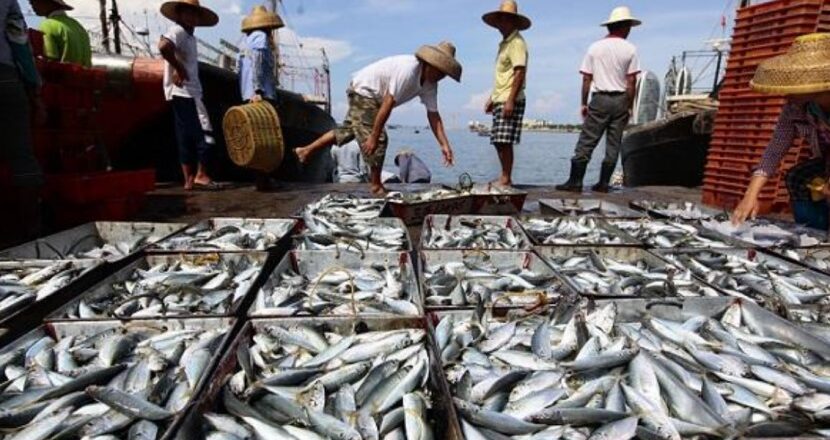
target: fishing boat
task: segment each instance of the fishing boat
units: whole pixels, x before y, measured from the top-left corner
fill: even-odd
[[[624,176],[624,186],[629,187],[652,186],[675,186],[696,187],[702,184],[704,168],[717,108],[717,91],[722,73],[723,59],[727,52],[728,40],[713,40],[711,50],[683,52],[680,63],[672,59],[663,87],[663,92],[658,105],[660,116],[656,117],[654,97],[660,95],[659,82],[654,74],[646,73],[640,76],[637,99],[631,127],[625,133],[621,152]],[[712,61],[695,78],[687,62],[691,59]],[[710,77],[714,75],[711,88],[694,87],[698,79]],[[715,70],[708,71],[713,65]]]

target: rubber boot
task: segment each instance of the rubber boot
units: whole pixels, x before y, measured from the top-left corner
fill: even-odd
[[[603,164],[601,168],[600,178],[598,183],[591,188],[593,192],[603,193],[607,193],[611,190],[609,184],[617,164],[609,165]]]
[[[581,193],[583,190],[583,181],[588,164],[585,162],[580,162],[572,161],[570,175],[568,180],[566,183],[556,186],[555,189],[559,191],[563,191]]]

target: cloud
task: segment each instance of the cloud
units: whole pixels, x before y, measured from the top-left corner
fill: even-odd
[[[471,95],[468,101],[463,108],[466,110],[481,112],[483,112],[485,105],[491,94],[491,90],[487,90],[480,93],[475,94]]]
[[[301,37],[300,42],[304,50],[309,51],[318,51],[323,48],[332,64],[350,57],[354,52],[354,48],[349,41],[332,39],[317,37]]]
[[[391,13],[393,14],[411,11],[415,8],[416,4],[415,0],[364,0],[364,8],[367,12],[374,13]]]
[[[534,99],[530,108],[536,115],[548,115],[559,112],[564,108],[565,100],[563,95],[557,92],[543,95]]]

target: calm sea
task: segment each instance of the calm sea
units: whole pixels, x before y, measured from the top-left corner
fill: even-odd
[[[420,129],[420,133],[416,133],[414,128],[403,127],[399,129],[389,131],[390,145],[387,155],[386,170],[392,172],[396,171],[393,161],[395,155],[399,150],[408,149],[413,151],[427,163],[433,174],[433,183],[454,184],[458,182],[458,177],[465,172],[470,174],[475,182],[487,182],[498,178],[500,168],[495,149],[489,144],[489,137],[482,137],[465,129],[461,130],[451,130],[447,133],[456,156],[456,166],[448,169],[442,165],[441,153],[430,129]],[[543,133],[523,133],[522,144],[517,147],[514,175],[515,184],[542,185],[549,185],[561,183],[568,178],[571,157],[579,134]],[[598,176],[598,171],[604,152],[604,141],[595,150],[585,182],[593,185]]]

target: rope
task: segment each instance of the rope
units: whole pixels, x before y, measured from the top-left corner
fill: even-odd
[[[351,306],[354,320],[356,319],[358,314],[356,300],[356,286],[354,282],[354,275],[350,270],[339,266],[330,268],[320,274],[315,282],[309,290],[309,296],[313,297],[316,295],[316,291],[324,277],[332,273],[342,272],[348,276],[347,282],[349,283],[350,291]]]

